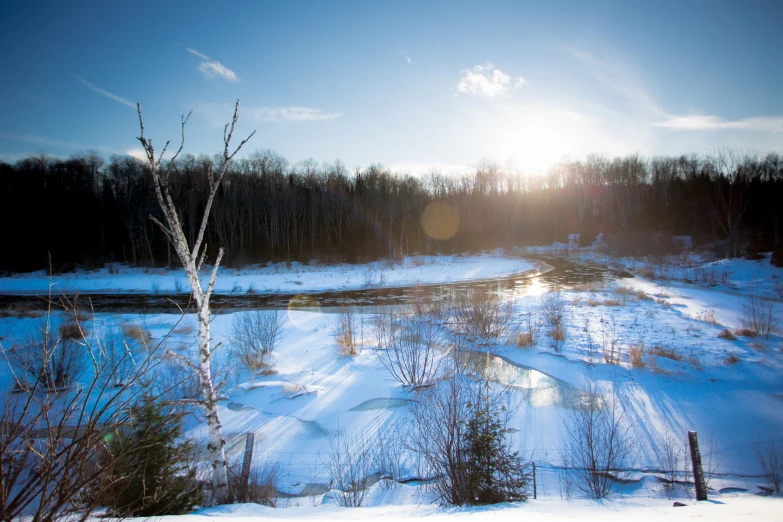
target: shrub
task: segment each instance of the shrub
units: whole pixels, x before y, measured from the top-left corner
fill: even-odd
[[[740,358],[736,355],[734,354],[730,354],[724,360],[725,364],[729,365],[733,365],[739,362],[740,362]]]
[[[173,515],[187,513],[202,502],[202,491],[195,477],[195,469],[189,469],[186,465],[190,444],[178,442],[182,434],[182,425],[180,417],[172,411],[166,411],[161,403],[148,399],[144,404],[137,408],[134,413],[135,423],[131,431],[120,430],[114,433],[109,446],[111,453],[120,455],[111,466],[110,486],[105,491],[101,503],[107,505],[112,515],[122,517],[145,517],[169,514]]]
[[[30,335],[26,341],[12,347],[8,353],[9,361],[18,373],[19,380],[17,384],[25,387],[38,383],[50,391],[68,388],[80,377],[87,367],[87,355],[83,344],[67,338],[62,338],[53,334],[51,326],[48,319],[41,323],[34,333]],[[68,327],[65,333],[72,333]]]
[[[233,466],[229,471],[229,490],[235,493],[237,502],[249,502],[277,508],[277,501],[278,493],[277,488],[280,472],[280,466],[278,462],[265,462],[251,463],[247,483],[243,485],[241,474],[241,464]]]
[[[775,440],[770,437],[770,440],[764,441],[760,439],[752,445],[763,473],[773,487],[776,493],[780,493],[780,486],[783,479],[783,439]]]
[[[277,345],[284,335],[285,314],[283,310],[256,310],[248,312],[243,312],[233,315],[230,333],[230,342],[236,355],[243,364],[255,374],[267,366],[266,357],[273,352]]]
[[[485,290],[473,289],[460,295],[456,300],[455,321],[457,330],[462,334],[470,338],[480,339],[486,341],[496,341],[506,333],[511,326],[513,307],[511,301],[504,302],[498,293]]]
[[[545,296],[539,309],[539,315],[543,324],[548,327],[547,333],[551,339],[552,345],[556,351],[560,350],[566,337],[566,330],[565,326],[566,318],[566,307],[560,292],[553,292]]]
[[[566,425],[566,442],[561,452],[566,480],[571,482],[576,488],[594,498],[603,498],[611,495],[615,483],[623,478],[631,462],[634,446],[633,432],[623,413],[617,396],[613,391],[607,399],[600,394],[595,386],[591,385],[582,400],[572,412],[569,421]]]
[[[336,435],[330,442],[330,448],[327,463],[330,475],[330,486],[336,493],[339,504],[345,507],[361,507],[367,495],[368,479],[374,470],[375,461],[371,445],[359,433],[350,440],[343,429],[338,428]]]
[[[421,392],[420,400],[411,403],[412,432],[409,441],[411,447],[421,458],[428,474],[435,477],[432,487],[440,502],[453,505],[469,505],[527,499],[527,478],[524,469],[524,464],[517,452],[511,450],[507,391],[491,386],[487,381],[476,381],[469,377],[460,365],[455,364],[446,378],[436,386]]]
[[[511,430],[498,411],[493,409],[488,396],[478,407],[474,408],[466,423],[464,441],[462,450],[465,460],[466,490],[467,503],[474,505],[482,505],[513,501],[527,501],[528,475],[525,471],[525,464],[517,452],[511,451],[507,439]]]
[[[416,387],[429,385],[433,383],[437,375],[443,351],[443,341],[439,330],[433,319],[413,316],[402,318],[400,323],[385,340],[385,345],[379,347],[378,356],[381,365],[397,380],[405,387],[409,386]]]
[[[749,296],[743,303],[740,315],[740,323],[743,329],[755,332],[758,335],[762,335],[768,338],[776,327],[777,319],[774,309],[773,303],[765,300],[757,296]]]

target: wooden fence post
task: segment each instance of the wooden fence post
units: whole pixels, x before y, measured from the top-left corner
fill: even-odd
[[[254,444],[254,433],[249,431],[246,435],[246,444],[240,480],[240,486],[241,490],[238,496],[238,500],[242,502],[247,502],[247,494],[250,470]]]
[[[537,487],[536,470],[536,466],[535,462],[532,462],[533,476],[533,496],[535,500],[537,497]]]
[[[702,501],[707,500],[707,490],[704,476],[696,431],[689,431],[688,436],[691,456],[694,479],[696,491],[696,497],[697,501]]]

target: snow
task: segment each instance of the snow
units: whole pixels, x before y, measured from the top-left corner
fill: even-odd
[[[736,327],[744,298],[751,294],[763,294],[783,320],[783,305],[773,294],[783,272],[762,262],[742,260],[711,261],[691,256],[674,266],[682,277],[667,279],[637,277],[562,291],[567,315],[567,342],[556,351],[543,333],[535,347],[517,348],[512,335],[492,347],[497,378],[510,386],[518,407],[512,419],[516,448],[538,465],[538,499],[519,505],[458,509],[433,507],[431,495],[422,484],[374,485],[365,508],[352,510],[337,507],[330,493],[281,499],[279,510],[248,504],[210,508],[175,520],[271,518],[300,519],[401,519],[425,517],[429,520],[491,516],[500,520],[629,519],[691,518],[783,520],[783,499],[753,496],[764,485],[752,443],[778,437],[783,430],[783,339],[777,331],[768,338],[719,339],[721,330]],[[370,441],[408,413],[404,403],[413,397],[378,364],[370,313],[359,313],[361,350],[357,357],[340,357],[334,338],[335,315],[325,312],[288,310],[284,337],[271,360],[276,374],[252,379],[246,372],[235,372],[222,391],[221,413],[230,461],[241,459],[246,431],[256,432],[256,457],[280,463],[279,491],[301,496],[308,484],[328,484],[326,463],[332,438],[339,428]],[[605,390],[616,386],[625,413],[635,426],[635,480],[620,487],[613,500],[598,502],[581,499],[561,500],[561,449],[570,409],[566,396],[584,389],[591,380]],[[244,293],[251,282],[257,291],[303,292],[364,287],[369,270],[377,282],[383,272],[389,285],[499,277],[533,268],[533,263],[518,258],[486,255],[470,257],[438,256],[385,268],[378,265],[329,267],[293,265],[290,270],[279,265],[244,271],[223,270],[217,282],[224,293],[239,285]],[[694,503],[687,489],[676,490],[673,497],[690,505],[675,509],[659,479],[657,449],[667,429],[682,438],[688,430],[698,430],[710,484],[710,502]],[[145,274],[136,269],[114,274],[103,271],[55,277],[58,288],[73,291],[148,292],[156,281],[161,292],[173,289],[178,272]],[[170,314],[96,314],[92,326],[99,331],[121,323],[138,324],[150,331],[154,342],[165,339],[173,349],[185,350],[194,343],[195,316]],[[531,287],[539,290],[514,296],[515,315],[522,329],[529,313],[534,318],[548,293],[534,274]],[[0,317],[0,342],[6,348],[36,328],[36,318]],[[39,292],[47,289],[49,278],[40,274],[0,279],[2,292]],[[651,265],[649,260],[611,259],[586,250],[570,254],[584,260],[609,263],[640,272]],[[214,342],[227,341],[233,314],[216,315],[212,324]],[[723,271],[713,287],[686,276],[698,269]],[[207,430],[194,419],[187,426],[188,437],[204,440]],[[644,347],[643,368],[633,368],[628,355],[632,348]],[[236,366],[223,347],[220,365]],[[618,364],[608,364],[604,353],[613,348]],[[747,493],[718,493],[722,488],[745,489]],[[405,473],[415,478],[415,469],[408,461]],[[727,364],[729,354],[739,361]],[[7,369],[0,376],[7,384]]]
[[[275,509],[253,504],[240,504],[204,509],[193,515],[159,518],[160,522],[199,522],[209,520],[219,520],[227,522],[252,520],[284,520],[288,521],[323,520],[381,520],[391,522],[399,520],[421,519],[430,522],[453,520],[491,520],[499,522],[524,520],[530,522],[545,522],[573,520],[600,521],[646,522],[652,520],[680,521],[698,519],[718,521],[749,520],[769,521],[780,520],[783,516],[783,499],[733,495],[723,497],[719,500],[695,503],[690,501],[685,507],[673,507],[671,501],[628,500],[616,501],[571,501],[531,500],[524,504],[502,504],[494,506],[467,508],[445,508],[423,505],[389,506],[352,509],[332,506],[302,507]]]
[[[337,265],[303,264],[298,262],[270,264],[239,269],[220,268],[215,293],[308,293],[382,286],[389,287],[495,278],[533,270],[535,265],[518,257],[511,257],[498,253],[468,256],[455,255],[407,257],[398,264],[382,261],[361,265],[343,264]],[[114,264],[100,270],[58,274],[52,279],[54,293],[190,293],[189,286],[183,270],[130,268],[126,266]],[[44,271],[0,277],[0,294],[44,294],[49,290],[50,278]],[[203,271],[206,278],[212,267],[205,267]]]

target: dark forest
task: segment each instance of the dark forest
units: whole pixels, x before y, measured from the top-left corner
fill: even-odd
[[[560,162],[543,175],[527,175],[511,172],[483,159],[472,172],[459,175],[433,173],[419,177],[393,173],[379,165],[351,172],[339,161],[322,165],[311,160],[293,164],[268,149],[231,163],[216,199],[208,229],[208,244],[214,253],[220,245],[226,249],[226,265],[234,267],[269,261],[359,262],[418,254],[466,252],[567,241],[569,234],[578,233],[582,244],[591,244],[601,232],[611,253],[622,255],[675,254],[680,246],[674,236],[691,236],[695,245],[709,245],[722,256],[756,256],[759,252],[776,251],[773,261],[780,262],[781,218],[783,211],[783,156],[750,156],[728,151],[705,157],[692,156],[643,158],[637,155],[615,158],[591,156],[582,161]],[[177,266],[166,239],[149,216],[160,216],[146,165],[129,156],[112,156],[108,161],[92,153],[63,160],[35,155],[12,164],[0,163],[0,212],[4,225],[0,271],[19,272],[48,268],[50,254],[55,271],[98,268],[110,261],[140,266]],[[196,234],[196,218],[203,210],[208,174],[215,160],[205,155],[181,157],[171,171],[169,183],[187,233]],[[453,220],[455,231],[439,239],[422,227],[422,214],[431,202],[437,202],[436,219]]]

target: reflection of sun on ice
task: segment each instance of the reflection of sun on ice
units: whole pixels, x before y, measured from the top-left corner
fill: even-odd
[[[525,287],[524,291],[524,295],[531,296],[538,296],[542,295],[548,291],[546,285],[544,285],[539,277],[534,277],[529,280],[529,285]]]

